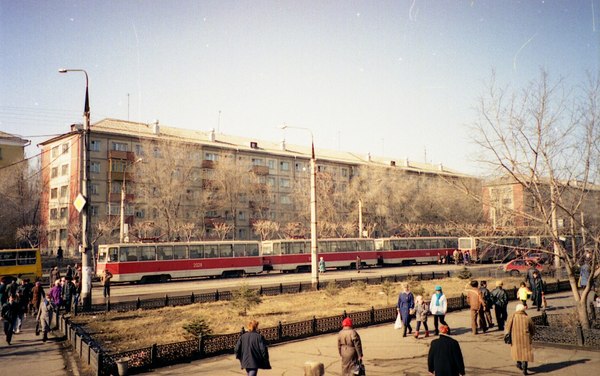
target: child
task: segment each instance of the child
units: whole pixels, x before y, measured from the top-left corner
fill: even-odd
[[[532,293],[532,291],[528,288],[526,286],[525,282],[520,282],[520,287],[517,292],[517,299],[520,300],[525,308],[525,309],[529,308],[527,306],[527,300]]]
[[[417,295],[415,303],[415,313],[417,324],[415,335],[415,338],[419,339],[419,330],[422,323],[425,330],[425,337],[429,337],[429,332],[427,323],[427,319],[429,312],[429,308],[428,304],[423,301],[423,297],[421,295]]]

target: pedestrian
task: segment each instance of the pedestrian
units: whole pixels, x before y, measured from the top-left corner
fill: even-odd
[[[527,299],[531,296],[532,292],[528,287],[527,287],[525,282],[520,282],[520,287],[517,292],[517,299],[520,300],[523,305],[524,305],[525,309],[527,309]]]
[[[14,296],[10,295],[9,294],[7,302],[2,305],[1,310],[1,316],[4,321],[4,331],[7,344],[9,345],[11,344],[14,327],[17,316],[18,315],[19,307]]]
[[[590,274],[590,265],[586,262],[585,262],[581,265],[580,269],[579,286],[579,287],[583,289],[587,286],[589,280]]]
[[[397,306],[397,312],[400,313],[403,324],[403,337],[406,337],[407,331],[408,329],[408,334],[412,334],[412,328],[410,324],[411,317],[414,313],[414,297],[407,283],[403,283],[403,291],[399,294]]]
[[[54,286],[50,289],[49,293],[50,297],[50,301],[53,307],[53,311],[56,318],[56,323],[55,327],[58,328],[59,324],[59,318],[60,308],[62,305],[62,288],[60,280],[56,280]]]
[[[480,283],[480,290],[484,304],[483,309],[484,316],[486,320],[487,327],[490,328],[495,327],[492,319],[491,310],[493,306],[493,302],[490,291],[487,287],[487,281],[483,280]]]
[[[544,293],[544,283],[538,270],[533,271],[533,278],[531,288],[531,298],[533,305],[537,307],[537,311],[540,311],[540,307],[542,306],[542,301],[543,301],[542,297]]]
[[[62,267],[63,255],[63,250],[61,246],[60,245],[57,251],[57,257],[56,255],[57,263],[58,267]]]
[[[496,287],[491,293],[492,299],[493,301],[495,314],[498,325],[498,329],[503,332],[504,326],[507,318],[507,313],[508,297],[507,293],[503,288],[503,281],[496,281]]]
[[[325,273],[326,269],[326,265],[323,257],[320,257],[319,262],[319,272],[321,273]]]
[[[258,373],[258,369],[271,369],[267,344],[265,338],[259,333],[257,331],[259,323],[255,319],[248,322],[247,327],[248,331],[242,334],[236,343],[234,351],[237,359],[240,361],[241,368],[246,370],[247,376],[256,376]]]
[[[111,279],[113,276],[111,272],[106,269],[105,268],[101,277],[101,283],[103,287],[103,294],[105,299],[108,298],[109,300],[110,296],[110,289]]]
[[[440,333],[440,337],[432,341],[430,347],[428,355],[428,370],[431,375],[440,376],[454,376],[465,375],[465,367],[461,349],[459,343],[448,335],[449,329],[447,325],[442,325],[439,327]]]
[[[65,277],[72,280],[73,278],[73,267],[72,269],[71,265],[67,265],[66,271],[65,273]]]
[[[535,326],[533,322],[528,316],[525,311],[525,306],[522,304],[517,304],[515,313],[512,314],[508,321],[505,334],[510,334],[511,342],[511,355],[513,360],[516,361],[517,368],[523,371],[523,375],[528,375],[528,363],[534,361],[532,342],[535,331]]]
[[[17,316],[15,322],[13,332],[17,334],[21,333],[22,325],[25,319],[29,302],[26,296],[23,295],[23,290],[17,290],[17,296],[16,300],[18,308]]]
[[[470,313],[472,332],[475,336],[477,333],[478,322],[481,329],[482,329],[483,333],[487,332],[487,327],[486,320],[483,314],[483,309],[484,303],[482,298],[481,293],[478,287],[479,285],[478,281],[475,280],[470,282],[470,288],[467,289],[467,298],[470,308]]]
[[[54,311],[53,306],[50,301],[51,297],[49,293],[43,297],[40,303],[40,307],[38,311],[36,319],[40,330],[43,334],[42,342],[46,342],[48,337],[48,333],[51,329],[52,315]]]
[[[45,295],[45,293],[43,288],[41,284],[38,280],[32,290],[32,302],[34,313],[38,312],[41,300]]]
[[[76,287],[70,278],[66,278],[63,287],[62,292],[63,304],[65,309],[65,313],[70,313],[76,291]]]
[[[464,253],[463,257],[464,259],[464,265],[468,265],[470,261],[470,251],[468,250],[467,249]]]
[[[445,320],[445,316],[447,311],[447,300],[445,296],[442,291],[442,287],[436,284],[434,293],[431,297],[429,308],[434,320],[435,335],[439,335],[439,323],[448,326]]]
[[[51,288],[55,285],[55,281],[60,279],[61,278],[59,270],[57,266],[56,266],[51,270],[50,275],[50,288]]]
[[[0,307],[7,301],[8,297],[7,286],[6,281],[4,277],[0,277]]]
[[[459,252],[456,248],[453,252],[453,260],[455,265],[458,265],[459,261]]]
[[[338,352],[341,358],[342,376],[351,376],[355,375],[354,370],[357,364],[362,363],[363,355],[362,344],[360,336],[352,326],[353,325],[352,320],[347,316],[342,322],[343,329],[339,332],[337,341],[338,347]]]
[[[82,288],[82,284],[79,276],[76,276],[74,282],[75,288],[74,301],[73,303],[76,310],[79,304]]]
[[[358,273],[360,273],[362,266],[362,262],[360,256],[357,256],[356,259],[356,269]]]
[[[415,317],[417,324],[415,334],[415,338],[419,339],[419,332],[422,323],[425,330],[425,337],[429,337],[429,332],[428,325],[427,321],[429,313],[429,306],[423,299],[422,295],[417,295],[415,299]]]

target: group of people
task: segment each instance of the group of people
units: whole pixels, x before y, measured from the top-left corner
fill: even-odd
[[[411,323],[413,316],[417,322],[414,337],[419,339],[421,325],[424,330],[424,337],[429,337],[428,316],[432,314],[434,321],[434,334],[438,336],[440,332],[439,328],[440,324],[448,326],[445,320],[445,316],[447,311],[447,300],[442,290],[442,286],[435,286],[434,292],[431,297],[429,305],[421,295],[414,296],[410,290],[410,286],[407,284],[402,285],[403,291],[399,294],[397,306],[397,312],[400,317],[402,324],[403,332],[402,336],[406,337],[407,333],[412,335],[412,328]]]

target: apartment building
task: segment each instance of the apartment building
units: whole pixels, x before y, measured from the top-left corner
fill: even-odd
[[[24,159],[24,148],[30,144],[30,141],[11,134],[0,131],[0,168],[5,167],[14,163],[20,161]]]
[[[146,184],[135,171],[153,155],[168,159],[169,155],[160,155],[161,151],[152,147],[152,142],[169,141],[187,147],[185,165],[191,168],[194,182],[187,191],[188,201],[183,212],[187,214],[206,209],[198,207],[195,197],[209,186],[214,170],[224,158],[235,156],[235,160],[250,166],[258,181],[269,188],[268,219],[284,222],[292,218],[295,211],[300,209],[293,204],[291,196],[294,183],[302,179],[309,180],[311,150],[309,146],[288,145],[283,141],[279,143],[220,134],[212,130],[207,132],[169,127],[158,123],[145,124],[114,119],[104,119],[90,126],[88,203],[91,222],[119,216],[123,200],[125,223],[131,225],[143,221],[151,221],[154,215],[147,205],[136,192],[135,186]],[[80,191],[82,166],[81,126],[74,125],[69,132],[41,143],[42,152],[43,186],[41,212],[42,224],[47,228],[48,238],[41,246],[55,250],[59,245],[68,250],[76,249],[80,215],[72,204]],[[387,167],[414,174],[445,175],[455,177],[467,176],[440,166],[403,160],[398,161],[368,155],[360,156],[355,153],[316,149],[317,171],[325,172],[341,187],[347,186],[352,178],[357,174],[359,166],[374,166]],[[256,212],[266,204],[242,197],[235,213],[223,208],[206,211],[202,221],[207,231],[216,223],[236,220],[235,239],[246,239],[255,237],[252,227]],[[125,201],[121,197],[123,183],[126,187]],[[179,168],[175,167],[172,173],[178,173]]]

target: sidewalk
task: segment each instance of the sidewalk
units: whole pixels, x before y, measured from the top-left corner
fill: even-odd
[[[412,337],[402,338],[401,331],[393,329],[393,323],[374,327],[358,329],[362,339],[367,375],[403,375],[408,376],[427,375],[427,355],[432,337],[418,340]],[[521,374],[510,357],[510,346],[503,343],[503,335],[494,328],[487,333],[474,336],[470,333],[469,312],[465,310],[448,314],[446,319],[453,332],[453,337],[459,341],[462,349],[467,375],[517,375]],[[322,362],[325,366],[326,375],[341,375],[340,359],[337,353],[337,334],[332,334],[270,347],[272,370],[260,370],[260,376],[296,376],[304,374],[303,366],[308,360]],[[600,369],[600,352],[586,351],[570,348],[543,346],[534,343],[534,361],[530,365],[530,374],[559,375],[577,375],[588,376]],[[245,375],[233,355],[228,355],[159,369],[147,373],[158,375]],[[548,296],[549,314],[555,310],[572,306],[571,296],[569,292]],[[509,313],[514,312],[516,301],[509,304]],[[537,311],[529,309],[527,314],[538,315]],[[429,319],[429,325],[433,328],[433,320]]]
[[[6,342],[3,330],[1,331],[0,346],[0,375],[27,376],[33,375],[56,376],[75,376],[79,375],[79,371],[75,362],[68,351],[63,348],[62,341],[50,334],[47,343],[42,342],[42,336],[35,336],[35,317],[28,316],[25,320],[20,334],[14,334],[10,346]]]

